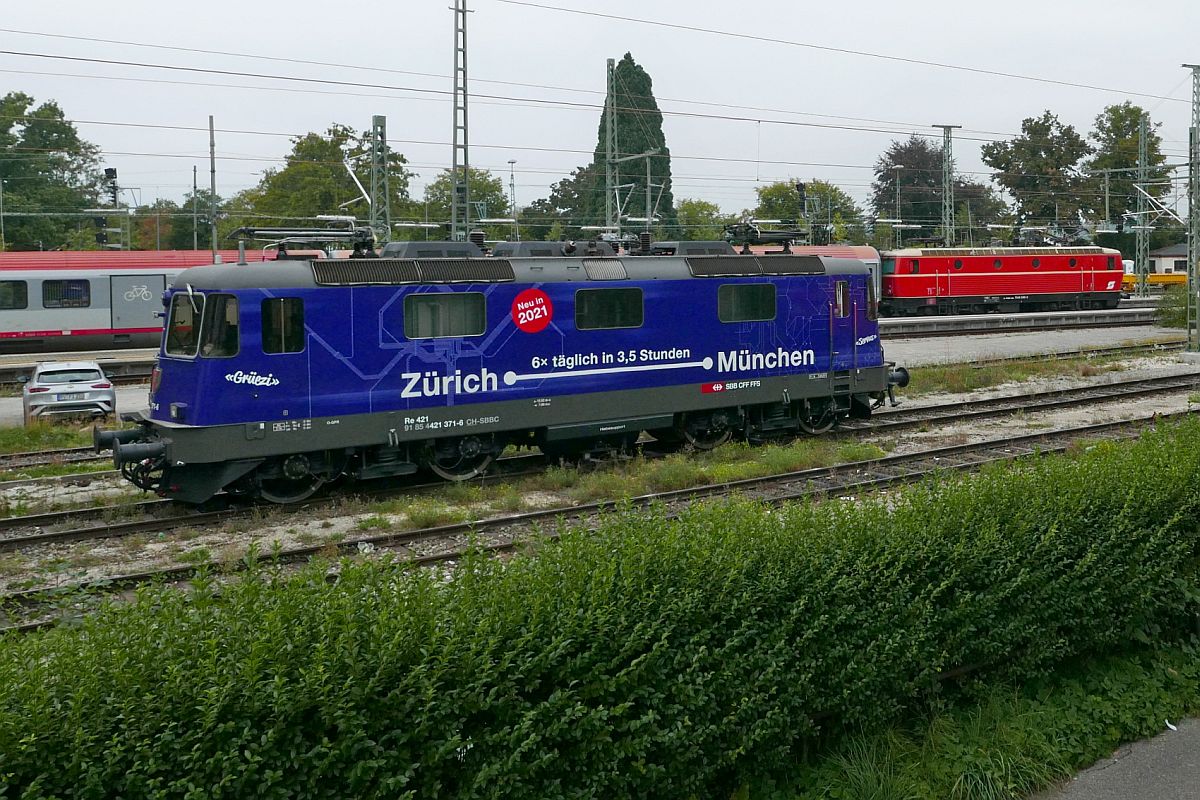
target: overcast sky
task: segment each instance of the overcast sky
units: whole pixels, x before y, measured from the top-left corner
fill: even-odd
[[[491,0],[473,0],[469,29],[471,163],[506,175],[514,158],[519,203],[547,195],[548,186],[588,160],[595,143],[607,60],[630,52],[652,77],[672,155],[675,198],[705,198],[732,212],[754,205],[754,186],[789,177],[831,180],[862,203],[868,196],[872,165],[892,140],[942,124],[960,124],[954,151],[960,172],[986,171],[979,157],[980,142],[1017,134],[1022,119],[1050,109],[1085,134],[1104,105],[1132,100],[1151,112],[1172,163],[1185,159],[1191,80],[1181,63],[1200,62],[1200,1],[1155,0],[1141,5],[1104,0],[985,4],[931,0],[908,2],[805,3],[774,0],[705,3],[698,0],[534,0],[544,5],[610,14],[615,20]],[[0,87],[58,101],[85,138],[103,147],[105,165],[118,168],[122,184],[140,187],[140,203],[161,196],[179,199],[191,186],[193,164],[207,186],[207,115],[216,116],[219,193],[226,197],[253,184],[290,149],[289,136],[324,129],[334,121],[369,129],[372,114],[386,114],[392,148],[405,154],[418,174],[412,194],[450,161],[453,14],[448,0],[339,4],[307,0],[186,3],[133,0],[114,5],[72,0],[32,3],[8,1],[0,22],[0,50],[369,84],[348,86],[0,54]],[[780,40],[776,42],[647,24],[648,20]],[[30,33],[115,40],[159,47],[49,37]],[[971,70],[1014,73],[1046,80],[1026,80]],[[218,55],[167,49],[163,46],[242,54]],[[899,59],[930,61],[966,69],[908,63]],[[152,125],[191,126],[197,130],[155,129]],[[323,66],[258,57],[328,62]]]

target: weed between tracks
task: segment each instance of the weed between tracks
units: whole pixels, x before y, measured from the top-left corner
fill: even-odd
[[[1072,378],[1091,377],[1110,372],[1120,371],[1126,368],[1122,363],[1128,356],[1113,355],[1109,357],[1083,358],[1056,360],[1034,359],[989,365],[959,364],[925,366],[912,370],[912,378],[909,387],[897,391],[900,396],[918,396],[937,393],[960,393],[969,392],[1033,378],[1054,377]]]
[[[39,422],[26,427],[0,427],[0,453],[16,453],[87,446],[92,443],[91,424],[83,425],[61,423],[55,424]]]

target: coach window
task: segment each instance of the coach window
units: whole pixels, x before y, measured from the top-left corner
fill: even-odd
[[[718,318],[723,323],[732,323],[754,321],[767,321],[776,319],[776,288],[774,284],[729,284],[718,286]]]
[[[197,293],[180,292],[173,295],[167,328],[165,350],[167,355],[192,357],[196,355],[201,320],[203,315],[205,296]]]
[[[26,281],[0,281],[0,310],[16,310],[28,308],[28,287]]]
[[[43,308],[85,308],[90,306],[90,282],[85,279],[75,279],[73,280],[47,280],[42,282]]]
[[[238,300],[234,295],[216,294],[208,296],[202,327],[202,343],[200,349],[201,355],[214,358],[223,358],[235,356],[239,350],[239,325]]]
[[[844,318],[848,317],[850,312],[849,285],[849,281],[837,281],[835,285],[835,316],[839,318]]]
[[[301,298],[271,298],[262,301],[261,308],[263,352],[267,354],[294,353],[303,352],[305,344],[304,305]]]
[[[643,297],[641,288],[618,288],[614,289],[592,289],[578,290],[575,295],[575,327],[580,330],[591,330],[641,327],[644,319]]]
[[[404,324],[405,336],[410,339],[478,336],[486,331],[486,306],[484,294],[477,292],[438,292],[409,294],[404,301]]]

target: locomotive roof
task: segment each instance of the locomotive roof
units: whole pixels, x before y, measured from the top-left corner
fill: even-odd
[[[639,256],[604,258],[567,258],[387,259],[326,259],[307,261],[276,261],[265,263],[208,265],[185,270],[174,280],[177,287],[187,284],[196,289],[294,288],[332,286],[515,282],[522,283],[671,280],[696,278],[751,277],[828,274],[841,275],[868,274],[868,267],[860,260],[811,255],[731,256]]]
[[[1117,254],[1118,250],[1096,246],[1068,246],[1066,247],[1007,247],[985,248],[908,248],[899,250],[885,251],[882,255],[886,257],[920,257],[955,256],[1054,255],[1103,254]]]

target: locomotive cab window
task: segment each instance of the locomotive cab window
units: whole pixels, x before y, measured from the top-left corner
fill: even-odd
[[[849,281],[837,281],[835,285],[835,294],[834,315],[838,318],[845,318],[849,316],[850,312],[850,302]]]
[[[920,269],[919,260],[917,259],[910,260],[911,274],[919,274]]]
[[[201,330],[202,340],[199,353],[205,357],[224,358],[237,355],[240,347],[238,301],[235,296],[222,294],[208,296]]]
[[[878,317],[879,303],[874,281],[868,279],[867,284],[867,295],[868,299],[867,308],[867,319],[870,321],[876,321]]]
[[[581,289],[575,293],[575,318],[576,328],[580,330],[591,330],[641,327],[644,319],[643,296],[641,288],[616,288],[612,289]]]
[[[774,284],[729,284],[718,286],[718,318],[723,323],[731,323],[753,321],[768,321],[776,318],[776,288]]]
[[[0,282],[0,310],[16,310],[28,308],[28,284],[24,281],[16,281],[6,280]]]
[[[303,300],[299,298],[271,298],[262,301],[261,306],[263,352],[267,354],[294,353],[303,352],[305,345],[304,311]]]
[[[201,322],[206,297],[202,294],[181,292],[175,294],[172,299],[169,318],[166,329],[165,351],[167,355],[192,357],[196,355]]]
[[[486,307],[484,294],[477,292],[440,292],[409,294],[404,300],[404,324],[405,336],[410,339],[479,336],[486,331]]]
[[[73,279],[71,280],[47,280],[42,282],[43,308],[83,308],[90,307],[90,282],[85,279]]]

